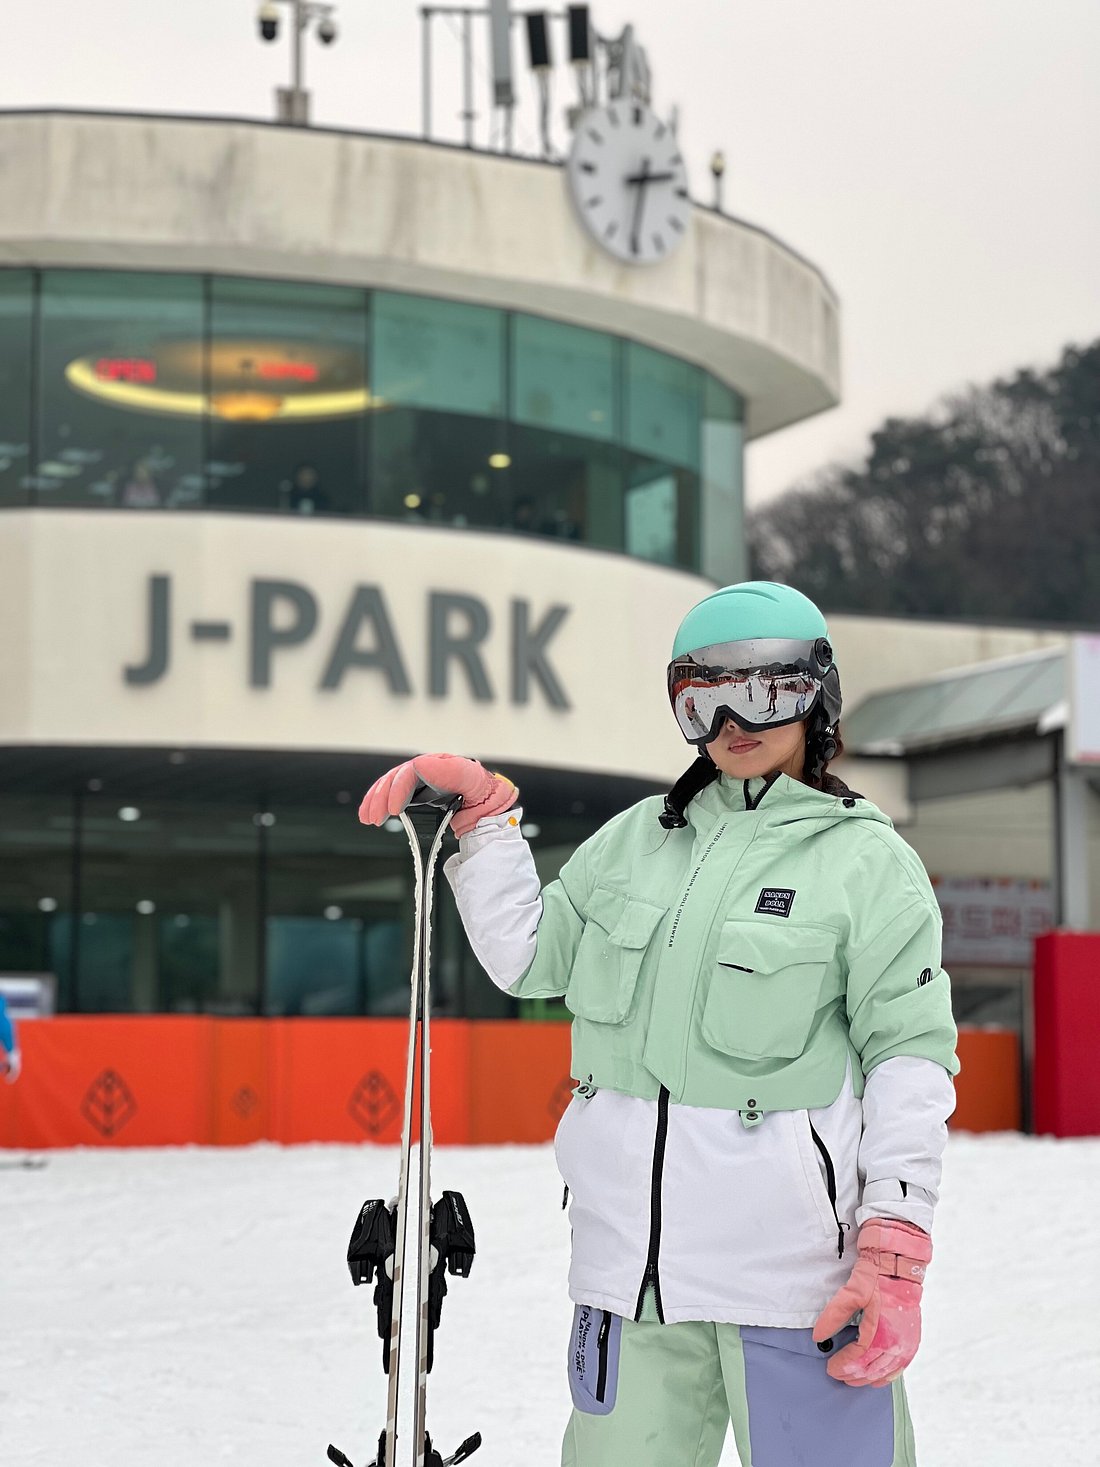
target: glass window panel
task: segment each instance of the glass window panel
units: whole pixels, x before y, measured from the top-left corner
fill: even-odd
[[[372,512],[418,524],[424,522],[456,526],[503,527],[511,523],[510,454],[505,450],[504,426],[496,420],[451,413],[397,407],[379,412],[372,425]]]
[[[496,418],[504,413],[504,312],[456,302],[378,291],[371,296],[373,389],[381,414],[392,405],[416,406]]]
[[[516,422],[612,442],[618,439],[616,375],[619,342],[608,335],[527,315],[512,317],[512,418]]]
[[[703,418],[701,432],[701,548],[703,573],[721,584],[730,584],[744,579],[749,571],[744,529],[743,494],[743,434],[741,401],[731,389],[708,375],[705,380]]]
[[[370,404],[366,352],[366,295],[354,288],[253,280],[214,278],[210,298],[208,499],[211,507],[248,508],[308,515],[360,513],[364,503],[365,423]]]
[[[80,829],[80,915],[63,935],[67,950],[76,939],[75,980],[69,1006],[87,1012],[101,1011],[255,1013],[258,1007],[262,901],[258,829],[253,808],[190,802],[150,802],[118,792],[84,796]]]
[[[31,417],[31,347],[33,304],[33,276],[30,270],[0,270],[0,505],[26,504],[29,497]]]
[[[698,569],[698,513],[699,477],[685,470],[630,455],[627,462],[625,505],[626,550],[631,554],[663,564],[675,565],[688,569]]]
[[[73,815],[72,801],[64,798],[29,798],[6,796],[0,799],[0,972],[50,973],[56,979],[58,1008],[68,1007],[71,971],[63,934],[71,910]]]
[[[703,372],[698,368],[636,343],[625,343],[626,385],[626,440],[629,447],[657,460],[698,469],[700,458],[700,416]]]
[[[270,1015],[407,1014],[411,955],[411,867],[403,833],[364,829],[347,806],[332,809],[277,807],[271,812],[276,819],[266,832],[267,979],[264,1008]]]
[[[510,433],[512,503],[510,529],[556,539],[622,548],[622,456],[619,447],[561,433],[529,428],[513,428]]]
[[[38,450],[27,479],[40,504],[73,504],[150,509],[193,505],[202,499],[202,289],[199,277],[86,271],[49,271],[42,273],[39,434]]]

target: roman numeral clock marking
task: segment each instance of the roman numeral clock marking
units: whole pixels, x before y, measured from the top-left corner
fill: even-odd
[[[589,110],[576,130],[565,173],[576,215],[589,238],[618,261],[634,265],[657,264],[671,258],[687,236],[692,209],[686,170],[673,129],[639,102],[620,102]]]

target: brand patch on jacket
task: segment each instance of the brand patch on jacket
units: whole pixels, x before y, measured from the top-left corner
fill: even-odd
[[[918,986],[925,986],[932,981],[934,975],[931,968],[925,968],[920,974],[918,980]]]
[[[765,888],[761,890],[754,912],[784,917],[789,917],[796,893],[794,889],[774,888]]]

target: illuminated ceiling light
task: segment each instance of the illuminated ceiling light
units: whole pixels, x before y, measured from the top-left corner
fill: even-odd
[[[490,455],[488,461],[490,467],[494,469],[506,469],[511,466],[512,461],[509,454],[502,452],[497,452]]]
[[[389,832],[394,833],[400,832],[404,828],[400,819],[396,817],[391,817],[384,822],[384,829]]]
[[[57,900],[51,897],[43,897],[38,900],[37,904],[38,910],[44,913],[49,913],[57,910],[58,904]]]
[[[343,909],[338,905],[327,905],[323,910],[323,915],[327,920],[334,921],[340,920],[343,916]]]
[[[521,835],[528,839],[533,839],[538,837],[541,832],[541,828],[537,823],[531,822],[525,822],[521,827]]]
[[[64,370],[70,385],[82,394],[134,411],[186,417],[213,416],[228,421],[306,420],[348,416],[383,407],[382,399],[372,398],[366,382],[360,353],[319,342],[304,347],[267,338],[238,338],[214,340],[207,349],[198,338],[172,339],[159,340],[147,358],[88,356],[72,360]],[[199,382],[208,382],[209,391],[195,391]]]
[[[253,816],[253,823],[258,826],[269,828],[273,826],[276,822],[276,816],[271,812],[261,812]]]
[[[220,393],[210,399],[211,412],[215,416],[227,421],[267,421],[280,415],[284,401],[278,396],[256,392]]]
[[[117,812],[117,816],[121,821],[129,823],[138,821],[141,817],[141,812],[138,807],[130,806],[123,806]]]
[[[410,493],[404,497],[403,502],[406,508],[412,509],[416,509],[420,507],[422,502],[420,494]]]
[[[79,465],[52,460],[40,463],[36,466],[37,472],[45,477],[62,479],[76,477],[83,471]]]
[[[96,778],[92,778],[87,781],[87,789],[91,792],[100,792],[103,788],[103,783],[102,779]]]
[[[144,915],[152,915],[156,910],[156,903],[147,899],[143,899],[136,902],[136,909],[139,914]]]

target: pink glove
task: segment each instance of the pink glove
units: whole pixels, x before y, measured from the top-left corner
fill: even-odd
[[[858,1237],[859,1258],[847,1282],[825,1306],[813,1328],[813,1341],[820,1342],[836,1335],[861,1310],[858,1338],[840,1350],[828,1363],[829,1375],[853,1386],[889,1384],[912,1362],[920,1342],[920,1303],[924,1273],[933,1253],[930,1235],[913,1225],[891,1219],[871,1218],[861,1226]]]
[[[498,814],[508,809],[518,800],[518,788],[502,775],[490,773],[477,761],[450,754],[425,754],[399,765],[382,776],[367,790],[359,809],[359,819],[363,824],[380,825],[406,808],[417,785],[423,783],[445,792],[462,795],[462,805],[453,818],[451,828],[457,837],[469,833],[481,818]]]

